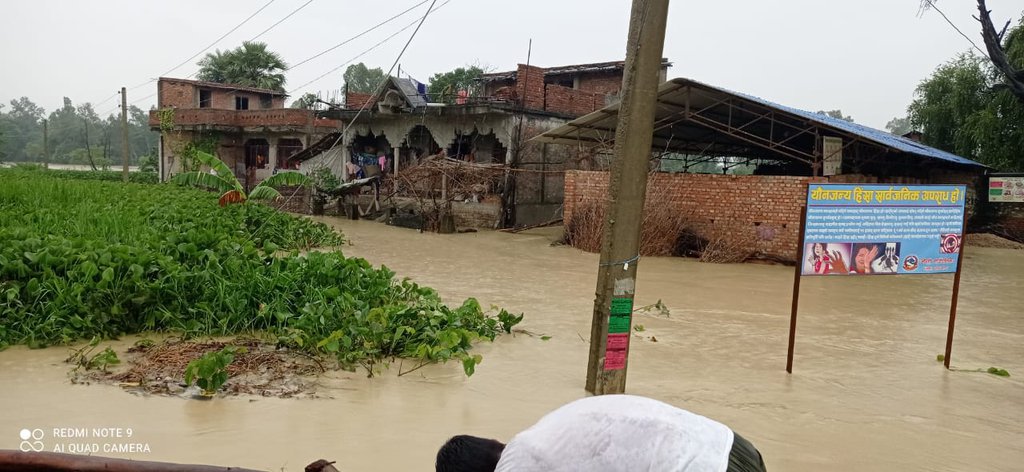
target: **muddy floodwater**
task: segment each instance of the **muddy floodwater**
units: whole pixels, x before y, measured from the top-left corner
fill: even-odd
[[[640,261],[636,306],[665,302],[672,315],[640,314],[633,319],[645,329],[632,334],[627,392],[657,398],[726,423],[760,448],[770,471],[1020,471],[1024,463],[1024,251],[967,248],[952,363],[957,370],[947,372],[935,358],[944,348],[952,275],[804,278],[793,375],[784,372],[793,268],[767,265],[711,265],[683,259],[651,258]],[[18,449],[20,429],[42,429],[47,451],[57,444],[96,443],[101,455],[150,460],[241,466],[269,470],[298,470],[319,457],[337,461],[342,471],[430,471],[437,447],[452,434],[468,433],[506,440],[551,409],[583,395],[591,312],[598,256],[548,244],[557,232],[545,229],[516,235],[490,232],[441,236],[370,223],[325,219],[341,228],[353,244],[343,250],[433,287],[452,303],[471,296],[527,315],[520,327],[536,335],[505,336],[475,349],[485,357],[474,376],[466,379],[459,364],[429,367],[399,378],[396,367],[372,380],[358,373],[336,373],[321,380],[324,399],[220,398],[208,401],[133,395],[107,385],[71,385],[67,380],[66,347],[34,351],[19,346],[0,352],[0,449]],[[95,438],[91,428],[131,428],[132,438]],[[123,443],[144,443],[150,451],[106,453],[101,449]],[[971,371],[994,366],[1007,369],[1009,378]],[[88,433],[86,438],[54,438],[54,427],[61,434]]]

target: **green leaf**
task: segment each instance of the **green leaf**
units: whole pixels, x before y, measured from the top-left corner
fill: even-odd
[[[304,174],[292,171],[285,171],[283,172],[279,172],[263,180],[256,188],[258,188],[262,186],[274,188],[284,186],[306,186],[310,184],[310,178]]]
[[[261,200],[275,200],[282,197],[281,193],[277,190],[271,187],[260,184],[254,188],[252,190],[249,195],[249,199],[258,201]]]
[[[234,182],[225,179],[217,175],[213,175],[208,172],[197,171],[193,172],[187,172],[175,174],[170,181],[179,185],[197,187],[215,190],[221,192],[225,192],[231,190],[236,190]]]

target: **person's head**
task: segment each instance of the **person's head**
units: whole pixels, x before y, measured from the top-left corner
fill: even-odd
[[[813,253],[816,258],[825,255],[825,249],[826,251],[825,244],[823,243],[814,243],[812,249]]]
[[[870,248],[866,246],[861,246],[857,251],[855,257],[855,267],[857,272],[862,273],[866,273],[870,263],[871,262],[869,258]]]
[[[435,468],[436,472],[494,472],[505,445],[497,440],[481,438],[467,435],[457,435],[448,440],[439,450],[436,457]]]

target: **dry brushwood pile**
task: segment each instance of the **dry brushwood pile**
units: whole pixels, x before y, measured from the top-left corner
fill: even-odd
[[[234,361],[226,367],[229,378],[221,393],[231,395],[242,394],[284,398],[314,394],[310,390],[315,376],[325,370],[320,361],[295,351],[280,349],[254,339],[239,338],[230,342],[212,341],[189,341],[177,339],[169,339],[160,343],[141,341],[127,351],[125,360],[120,368],[89,370],[76,369],[71,376],[74,383],[112,383],[131,391],[163,395],[177,395],[185,393],[184,374],[189,363],[208,353],[218,351],[227,346],[241,347],[246,349],[235,354]]]
[[[468,162],[443,156],[429,156],[421,160],[415,165],[402,169],[396,178],[394,194],[400,197],[410,197],[416,200],[419,212],[423,215],[428,228],[435,228],[441,214],[450,211],[452,202],[478,202],[486,200],[500,193],[502,184],[507,168],[501,164],[482,164]]]
[[[719,223],[714,231],[705,231],[692,213],[678,210],[664,203],[668,200],[667,190],[656,187],[648,187],[641,227],[640,256],[675,256],[698,257],[701,262],[722,263],[744,262],[755,255],[756,234],[749,228],[729,217],[723,221],[735,221],[724,226]],[[565,222],[565,243],[588,252],[597,252],[601,250],[606,212],[604,204],[586,203],[574,209],[570,219]]]

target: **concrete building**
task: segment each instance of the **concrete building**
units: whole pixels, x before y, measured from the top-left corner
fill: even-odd
[[[531,225],[561,217],[565,170],[593,167],[589,149],[575,149],[528,141],[535,136],[618,101],[624,63],[619,61],[545,68],[520,64],[515,71],[484,74],[476,93],[457,91],[449,97],[427,96],[425,86],[410,79],[391,78],[377,95],[347,93],[345,109],[328,112],[329,117],[353,123],[341,138],[333,137],[295,158],[305,162],[304,167],[328,166],[338,175],[348,178],[350,163],[356,166],[375,165],[382,152],[388,160],[385,178],[394,178],[427,156],[439,156],[475,164],[495,164],[505,166],[509,175],[498,184],[490,186],[482,200],[470,203],[456,202],[453,209],[458,226],[505,227]],[[666,59],[662,69],[663,76],[671,65]]]
[[[150,127],[161,132],[159,177],[163,181],[189,166],[188,157],[193,148],[212,151],[235,171],[236,177],[249,188],[279,169],[296,167],[290,158],[327,133],[340,129],[341,121],[319,118],[310,110],[285,108],[286,94],[279,91],[217,83],[171,78],[159,78],[158,83],[158,96],[157,109],[150,112]]]

